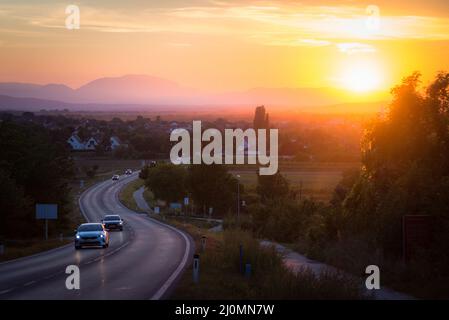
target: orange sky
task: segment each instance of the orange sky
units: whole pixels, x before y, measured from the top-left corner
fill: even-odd
[[[273,1],[145,1],[141,0],[113,1],[77,1],[81,12],[81,25],[79,30],[67,30],[64,26],[66,1],[40,1],[38,6],[31,0],[18,1],[4,0],[0,3],[0,82],[64,83],[75,88],[95,78],[128,74],[148,74],[172,80],[186,86],[212,92],[244,90],[256,87],[334,87],[363,92],[385,91],[404,76],[415,70],[422,71],[426,82],[440,70],[449,70],[449,5],[447,0],[407,1],[345,1]],[[380,11],[379,20],[373,20],[366,8],[370,4],[376,4]]]

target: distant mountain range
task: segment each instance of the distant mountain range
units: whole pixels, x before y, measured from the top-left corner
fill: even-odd
[[[41,85],[25,83],[0,83],[0,109],[21,110],[59,109],[80,110],[94,109],[98,110],[126,110],[147,109],[153,106],[169,106],[173,109],[184,106],[246,106],[251,107],[262,104],[269,106],[302,108],[335,105],[347,103],[347,92],[338,89],[320,88],[256,88],[242,92],[232,92],[216,94],[205,93],[198,90],[182,86],[170,80],[144,75],[128,75],[120,77],[112,77],[96,79],[76,89],[60,84],[53,84]]]

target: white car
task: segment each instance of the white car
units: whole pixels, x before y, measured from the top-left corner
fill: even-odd
[[[119,175],[113,175],[112,180],[114,181],[118,181],[120,177]]]

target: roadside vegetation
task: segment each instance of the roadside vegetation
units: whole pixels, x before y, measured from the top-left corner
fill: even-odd
[[[130,209],[138,212],[142,210],[138,207],[133,195],[133,193],[139,189],[144,185],[144,181],[140,179],[138,179],[129,183],[121,190],[119,194],[119,198],[122,203],[123,204]]]
[[[366,266],[374,264],[380,267],[382,284],[420,298],[449,298],[449,183],[449,81],[449,74],[441,73],[424,91],[420,86],[420,75],[416,72],[392,90],[393,99],[386,112],[367,125],[362,141],[360,168],[348,168],[335,188],[329,202],[317,201],[314,197],[306,196],[285,177],[290,172],[281,170],[277,175],[257,178],[257,182],[248,188],[241,188],[241,216],[236,218],[236,186],[242,180],[225,179],[218,186],[213,180],[214,174],[197,165],[195,170],[186,167],[179,180],[178,202],[182,195],[190,194],[199,213],[209,206],[220,208],[220,195],[226,196],[229,189],[228,205],[215,212],[213,217],[225,217],[223,225],[225,232],[222,239],[216,238],[219,253],[206,253],[202,265],[220,270],[213,276],[220,280],[228,265],[222,260],[223,256],[232,257],[228,251],[228,242],[234,251],[233,240],[225,235],[230,234],[244,242],[246,235],[252,239],[267,239],[286,244],[309,257],[329,264],[358,276],[364,275]],[[407,263],[403,261],[402,219],[404,215],[428,215],[433,218],[431,244],[427,246],[423,243]],[[251,293],[247,282],[243,282],[244,288],[233,288],[244,297],[258,297],[257,290]],[[201,171],[195,184],[198,188],[189,188],[189,174],[196,170]],[[145,184],[153,191],[157,186],[149,179]],[[218,285],[225,291],[227,281],[233,282],[227,279]],[[263,280],[259,279],[258,284],[263,286]],[[202,290],[216,286],[209,285]]]
[[[321,203],[309,198],[298,200],[288,181],[280,176],[274,176],[261,178],[256,189],[259,199],[248,206],[246,217],[237,222],[233,214],[224,221],[224,228],[238,225],[259,237],[289,244],[299,252],[357,275],[363,274],[367,265],[379,265],[383,284],[422,298],[449,298],[449,199],[448,195],[449,161],[449,74],[440,74],[424,92],[419,86],[419,73],[404,79],[403,83],[392,90],[393,100],[387,113],[368,125],[362,143],[362,165],[360,170],[348,170],[337,186],[330,203]],[[403,215],[430,215],[433,221],[431,245],[423,245],[407,263],[403,262],[402,219]]]
[[[192,220],[175,219],[166,217],[164,221],[186,231],[193,237],[197,251],[200,255],[200,275],[198,284],[193,282],[193,271],[190,266],[184,274],[171,299],[193,299],[197,300],[214,299],[349,299],[363,299],[359,284],[343,275],[330,272],[317,276],[307,269],[294,274],[283,264],[281,255],[272,248],[262,247],[257,239],[249,232],[239,229],[231,229],[221,233],[210,232],[202,226],[192,224]],[[240,269],[240,244],[243,249],[243,264],[251,263],[251,276],[245,276]],[[201,251],[201,236],[207,236],[205,251]],[[155,216],[160,220],[160,216]]]

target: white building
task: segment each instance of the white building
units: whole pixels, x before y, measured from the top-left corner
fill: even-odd
[[[86,141],[84,143],[76,133],[74,133],[68,138],[67,142],[71,145],[72,150],[95,150],[98,144],[97,140],[93,137],[90,138]]]
[[[95,150],[97,145],[98,145],[98,144],[97,140],[93,137],[89,138],[85,143],[85,150]]]
[[[111,136],[110,140],[111,150],[113,150],[117,148],[122,145],[122,143],[118,137],[116,136]]]
[[[85,145],[81,140],[77,134],[72,134],[67,141],[71,146],[72,148],[72,150],[85,150]]]

